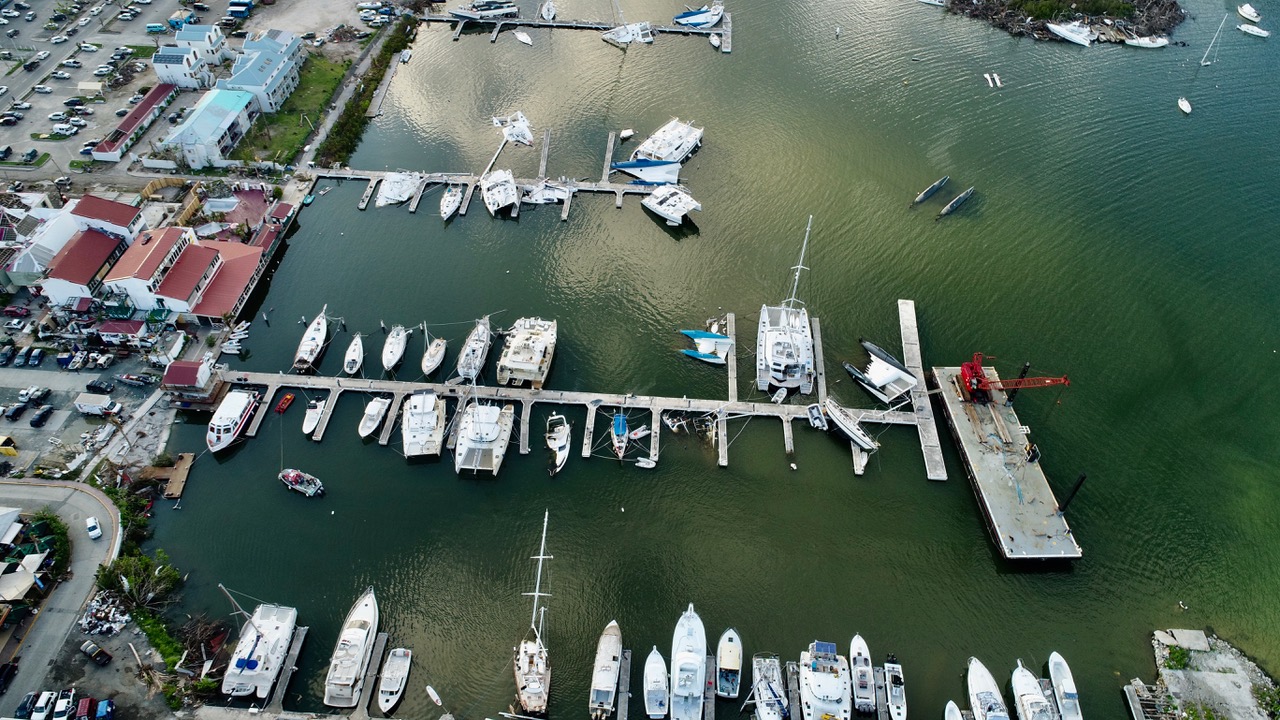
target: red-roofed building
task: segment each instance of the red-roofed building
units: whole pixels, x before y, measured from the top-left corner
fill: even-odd
[[[141,210],[134,206],[90,195],[84,195],[71,212],[85,225],[105,233],[126,236],[130,244],[145,225]]]
[[[233,242],[213,241],[203,241],[202,244],[216,248],[222,260],[222,267],[206,289],[202,299],[193,309],[193,314],[213,318],[238,315],[267,263],[262,262],[265,253],[262,248]]]
[[[101,323],[94,329],[105,342],[112,344],[120,344],[143,337],[147,332],[144,322],[140,320],[113,320]]]
[[[156,292],[168,271],[174,266],[182,252],[197,239],[190,228],[178,227],[167,227],[156,230],[144,231],[117,262],[103,283],[112,291],[127,294],[134,308],[150,311],[162,306],[157,301]]]
[[[178,88],[173,84],[161,83],[152,88],[124,119],[107,136],[103,142],[94,147],[92,157],[96,160],[110,162],[119,162],[130,147],[139,140],[152,123],[177,96]]]
[[[61,305],[79,298],[91,298],[97,293],[114,263],[122,256],[128,246],[125,238],[113,236],[91,229],[77,232],[49,263],[47,275],[41,283],[42,290],[53,306]]]
[[[180,312],[189,312],[201,299],[205,290],[221,267],[222,261],[216,249],[194,244],[187,247],[179,256],[176,262],[166,275],[156,291],[156,296],[163,307]]]
[[[182,401],[199,403],[208,401],[212,399],[221,383],[213,369],[214,353],[207,353],[202,361],[175,360],[168,365],[161,383],[161,389],[175,394]]]

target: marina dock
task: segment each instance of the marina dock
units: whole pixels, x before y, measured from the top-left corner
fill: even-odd
[[[195,457],[193,453],[180,453],[175,464],[172,468],[157,468],[149,475],[155,479],[164,480],[166,484],[163,493],[164,499],[179,499],[182,495]]]
[[[617,720],[627,720],[630,693],[629,688],[632,650],[623,648],[619,668],[619,679],[617,697]]]
[[[959,449],[992,537],[1005,559],[1075,559],[1081,557],[1082,551],[1064,517],[1039,461],[1027,458],[1032,446],[1027,438],[1030,429],[1021,423],[1002,390],[992,388],[990,403],[980,404],[964,401],[958,386],[959,367],[934,367],[933,371],[939,387],[949,427]],[[985,368],[992,381],[999,379],[993,368]]]
[[[917,418],[916,425],[925,462],[927,480],[947,481],[947,475],[939,437],[922,365],[922,358],[914,300],[899,299],[898,304],[904,363],[916,379],[916,384],[911,393],[911,403]]]
[[[401,64],[397,58],[391,62],[372,98],[370,104],[365,113],[365,117],[370,118],[376,117],[381,114],[381,107],[387,92],[392,81]]]
[[[467,26],[478,27],[489,31],[489,40],[493,44],[504,29],[517,29],[521,27],[595,31],[603,32],[618,26],[618,22],[583,20],[557,20],[547,21],[540,18],[525,18],[502,17],[487,19],[465,19],[446,14],[426,14],[418,17],[421,22],[455,24],[452,39],[458,41]],[[732,13],[725,12],[720,24],[711,28],[697,28],[684,26],[650,24],[654,35],[677,35],[707,37],[711,35],[719,35],[721,39],[720,53],[732,52]]]
[[[716,698],[715,691],[716,673],[715,658],[711,654],[706,657],[706,665],[703,704],[703,720],[715,720],[715,713]]]
[[[275,685],[271,699],[265,709],[267,713],[274,715],[283,713],[283,702],[292,675],[296,668],[299,655],[309,627],[296,627],[291,645],[281,668],[280,674]]]
[[[803,718],[799,690],[800,682],[798,665],[796,661],[786,661],[784,668],[785,677],[789,710],[789,717],[793,720],[798,720]]]
[[[384,655],[389,635],[385,632],[379,632],[376,637],[370,660],[367,667],[357,704],[349,716],[350,720],[370,720],[369,705],[378,696],[378,687],[377,678],[384,659]]]

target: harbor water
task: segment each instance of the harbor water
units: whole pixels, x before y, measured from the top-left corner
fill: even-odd
[[[1153,672],[1148,636],[1153,627],[1212,628],[1274,672],[1280,668],[1280,546],[1275,531],[1280,344],[1275,270],[1280,260],[1275,133],[1280,45],[1224,29],[1217,63],[1198,63],[1228,5],[1191,0],[1175,46],[1158,51],[1031,42],[919,3],[732,2],[734,53],[721,55],[702,38],[664,36],[623,53],[586,31],[530,30],[534,46],[472,32],[453,43],[445,26],[425,27],[351,164],[353,168],[480,172],[499,143],[488,117],[523,110],[536,130],[552,129],[549,176],[599,179],[608,132],[635,127],[639,139],[674,115],[706,127],[705,142],[681,176],[703,208],[683,229],[668,229],[632,197],[618,210],[609,196],[578,195],[565,223],[556,207],[524,207],[518,220],[491,220],[477,196],[466,217],[441,223],[434,189],[414,216],[403,206],[357,212],[364,183],[343,183],[303,211],[234,368],[286,371],[304,326],[324,305],[344,321],[322,361],[322,373],[337,374],[352,332],[367,333],[365,373],[379,368],[380,324],[420,324],[449,339],[448,369],[474,319],[490,312],[498,327],[530,314],[559,320],[559,344],[547,388],[724,398],[725,372],[680,356],[682,330],[728,310],[737,313],[742,397],[762,397],[751,384],[758,307],[786,296],[808,214],[815,221],[799,295],[821,322],[831,393],[847,405],[871,405],[838,365],[864,362],[859,337],[898,349],[897,298],[916,300],[925,365],[956,365],[982,350],[1005,378],[1031,359],[1034,374],[1071,376],[1071,387],[1024,391],[1016,401],[1059,499],[1083,472],[1089,479],[1066,513],[1085,556],[1071,566],[1012,565],[998,559],[949,436],[944,438],[950,482],[926,482],[914,428],[875,428],[882,446],[861,478],[852,474],[848,444],[796,424],[796,455],[787,457],[777,421],[733,421],[728,468],[718,468],[709,445],[666,434],[656,470],[579,456],[584,412],[568,407],[576,450],[562,474],[549,478],[540,433],[549,407],[536,409],[532,454],[510,452],[498,478],[455,476],[451,460],[408,465],[395,449],[357,439],[362,398],[345,392],[322,444],[303,438],[301,402],[228,453],[198,457],[179,510],[157,505],[155,540],[189,576],[182,612],[228,613],[215,584],[296,608],[309,633],[285,708],[319,711],[328,658],[344,615],[365,585],[375,585],[390,645],[414,648],[413,670],[398,718],[436,718],[422,686],[432,684],[459,718],[493,717],[514,701],[510,653],[526,629],[542,510],[549,509],[546,636],[553,667],[551,715],[584,718],[595,643],[614,618],[634,656],[632,687],[653,644],[669,658],[674,622],[693,601],[712,640],[734,625],[748,653],[772,651],[792,660],[815,638],[847,646],[861,632],[878,663],[891,651],[903,662],[912,716],[939,717],[948,698],[963,702],[965,660],[976,654],[1004,684],[1019,658],[1039,673],[1053,649],[1071,662],[1087,717],[1122,717],[1121,683]],[[274,477],[282,465],[319,475],[329,494],[316,500],[289,493]],[[667,21],[682,5],[640,0],[623,4],[627,20]],[[533,178],[539,149],[508,146],[495,166]],[[171,451],[202,451],[205,415],[174,428]],[[606,1],[558,2],[562,18],[608,18]],[[415,379],[424,337],[413,334],[400,378]],[[944,203],[972,184],[976,195],[951,217],[933,220]],[[908,201],[941,175],[952,177],[941,193],[913,210]],[[1174,104],[1183,95],[1195,109],[1184,117]]]

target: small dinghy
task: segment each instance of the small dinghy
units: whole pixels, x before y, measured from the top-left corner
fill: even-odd
[[[349,375],[354,375],[359,372],[362,365],[364,356],[363,343],[360,334],[357,333],[353,338],[346,351],[344,360],[343,371]]]
[[[1237,26],[1238,29],[1243,32],[1258,37],[1265,38],[1270,36],[1270,32],[1252,25],[1246,24],[1242,24]]]
[[[558,413],[553,413],[547,420],[545,438],[547,445],[553,456],[550,472],[551,477],[555,475],[564,467],[570,452],[571,436],[571,427],[566,418]]]
[[[779,388],[771,397],[771,402],[778,404],[785,402],[788,394],[786,388]]]
[[[431,340],[423,356],[421,367],[424,376],[428,376],[432,373],[441,365],[444,358],[447,346],[447,341],[442,338],[436,338]]]
[[[743,656],[741,640],[735,629],[731,628],[725,630],[719,640],[716,657],[716,685],[715,692],[718,697],[729,699],[735,699],[739,696]]]
[[[639,440],[650,435],[652,433],[646,424],[637,428],[628,433],[628,438],[631,440]]]
[[[517,30],[518,31],[513,31],[513,36],[520,42],[525,45],[532,46],[532,39],[526,32]]]
[[[396,648],[391,650],[382,668],[381,677],[378,693],[378,705],[384,715],[388,715],[400,700],[406,686],[411,664],[412,651],[406,648]]]
[[[668,708],[668,684],[666,663],[655,644],[646,661],[644,672],[644,695],[645,709],[649,718],[657,719],[666,717]]]
[[[242,321],[233,326],[233,333],[247,332],[251,325],[251,321]]]
[[[448,220],[459,210],[464,196],[464,192],[461,186],[451,185],[445,191],[440,202],[440,214],[443,220]]]
[[[621,130],[618,136],[619,142],[623,142],[629,139],[635,135],[635,130],[630,128]]]
[[[327,403],[327,399],[319,399],[310,401],[305,412],[302,427],[303,433],[309,436],[315,431],[322,416]]]
[[[717,33],[711,33],[708,38],[711,45],[715,48],[720,48],[722,43],[720,35]]]
[[[315,477],[299,470],[290,468],[282,470],[277,476],[288,489],[293,490],[307,497],[313,497],[325,493],[322,483]]]
[[[635,464],[640,468],[645,469],[652,469],[656,467],[656,461],[650,458],[643,457],[636,460]]]
[[[808,416],[809,422],[812,428],[824,431],[828,430],[829,425],[820,405],[815,403],[810,405],[806,408]]]

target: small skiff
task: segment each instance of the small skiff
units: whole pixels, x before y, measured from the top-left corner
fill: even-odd
[[[309,436],[315,431],[322,416],[327,403],[327,399],[311,400],[307,406],[302,425],[302,429],[303,433]]]
[[[646,660],[644,672],[644,695],[645,709],[649,718],[657,719],[666,717],[668,710],[668,678],[665,660],[655,645]]]

